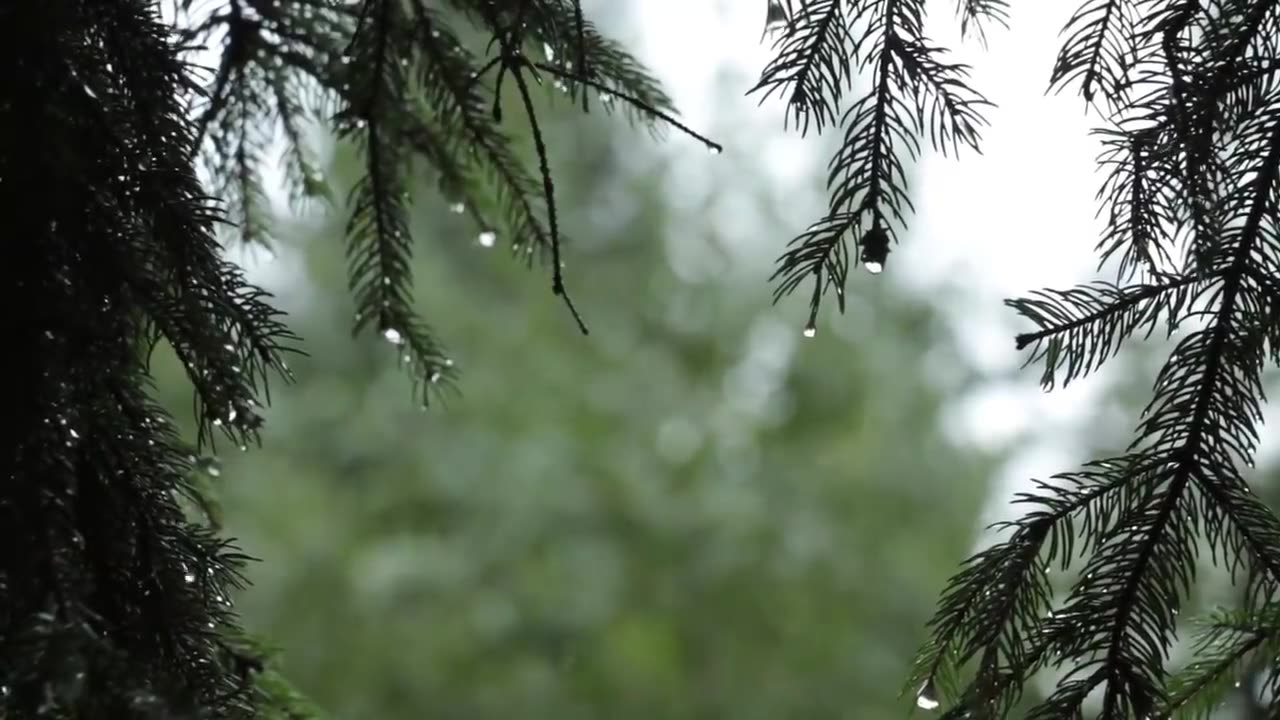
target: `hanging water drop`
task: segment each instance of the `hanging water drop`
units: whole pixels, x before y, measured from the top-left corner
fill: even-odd
[[[232,408],[228,413],[227,420],[229,422],[233,422],[237,419],[238,414],[236,409]]]
[[[549,62],[555,62],[555,54],[554,49],[550,44],[544,43],[543,46],[544,55]]]
[[[921,687],[916,699],[916,704],[918,708],[926,710],[933,710],[939,707],[940,702],[937,698],[937,691],[932,678]]]
[[[722,147],[718,145],[708,145],[708,153],[712,155],[718,155],[722,153]]]
[[[196,578],[194,574],[188,571],[184,575],[184,581],[188,584],[193,584]]]
[[[865,269],[872,274],[878,274],[882,272],[884,267],[882,262],[870,260],[864,263]]]
[[[807,338],[814,338],[816,335],[816,327],[811,324],[805,327],[803,331],[803,336]]]
[[[449,210],[453,213],[458,214],[462,214],[465,210],[465,204],[461,202],[455,202],[449,205]]]
[[[393,344],[398,345],[403,342],[403,336],[396,328],[386,328],[383,332],[384,339]]]
[[[483,247],[490,248],[495,245],[497,237],[496,233],[492,231],[484,231],[479,234],[478,239],[479,244]]]

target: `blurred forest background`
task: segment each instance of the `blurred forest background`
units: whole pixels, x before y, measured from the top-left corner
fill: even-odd
[[[546,272],[513,259],[510,243],[472,225],[425,172],[415,193],[418,308],[448,346],[461,372],[456,394],[426,410],[418,407],[394,347],[373,332],[351,339],[353,309],[345,283],[342,200],[359,171],[352,148],[334,147],[328,170],[337,208],[280,221],[273,253],[249,248],[247,266],[277,297],[309,355],[291,361],[298,383],[274,386],[261,449],[220,446],[202,467],[220,499],[224,530],[256,559],[238,605],[248,628],[282,650],[285,675],[332,717],[355,720],[488,719],[902,718],[913,701],[898,694],[942,585],[979,540],[988,493],[1006,453],[959,442],[942,429],[946,409],[989,378],[971,368],[942,313],[946,292],[924,301],[890,277],[853,276],[845,316],[824,317],[816,339],[803,338],[804,297],[772,306],[767,278],[782,244],[825,198],[821,169],[799,187],[773,182],[755,137],[728,118],[708,131],[729,150],[711,159],[689,142],[676,154],[620,116],[582,113],[548,96],[542,110],[569,248],[566,276],[593,333],[583,338],[550,289]],[[155,358],[160,395],[179,418],[189,416],[190,390],[172,357]],[[595,20],[626,43],[625,3],[595,3]],[[1127,411],[1093,429],[1114,447],[1137,416]],[[1146,396],[1146,378],[1110,401],[1131,409]],[[725,76],[725,93],[740,95],[747,85]],[[825,140],[814,139],[810,151],[825,158]]]

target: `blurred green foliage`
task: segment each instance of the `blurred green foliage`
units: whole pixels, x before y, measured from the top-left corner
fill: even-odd
[[[416,197],[418,307],[456,356],[460,392],[425,412],[416,407],[394,347],[372,333],[351,339],[352,308],[344,282],[340,209],[320,227],[298,225],[269,271],[309,356],[292,361],[298,383],[275,386],[262,448],[242,454],[224,446],[214,473],[227,531],[260,561],[247,570],[255,586],[238,600],[249,630],[282,649],[284,675],[333,717],[354,719],[797,718],[901,718],[912,704],[897,695],[942,583],[969,550],[993,461],[952,446],[940,435],[940,410],[964,363],[929,308],[880,279],[859,274],[849,289],[850,315],[827,319],[815,340],[802,338],[803,301],[771,307],[766,279],[773,252],[758,258],[716,224],[713,202],[767,209],[820,193],[819,185],[778,193],[751,154],[665,158],[641,130],[568,110],[549,132],[568,250],[566,276],[593,333],[583,338],[551,291],[545,267],[528,270],[501,247],[487,249],[425,176]],[[162,392],[175,410],[190,402],[175,364],[156,361]],[[331,171],[339,198],[358,172],[352,153],[340,148]],[[707,164],[707,186],[683,188],[670,165]],[[754,231],[771,240],[789,236],[772,211]],[[696,257],[713,270],[692,279],[671,256]],[[748,149],[755,138],[727,137],[725,145]]]

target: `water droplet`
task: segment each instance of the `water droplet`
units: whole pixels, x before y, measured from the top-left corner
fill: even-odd
[[[543,47],[544,55],[549,62],[554,62],[556,56],[555,55],[554,48],[550,45],[544,42]]]
[[[193,584],[196,578],[194,574],[190,572],[184,573],[184,581],[188,584]]]
[[[864,264],[865,269],[872,274],[878,274],[882,272],[884,267],[882,262],[875,261],[866,261]]]
[[[390,343],[398,345],[403,342],[403,336],[396,328],[386,328],[383,332],[384,338]]]
[[[708,153],[712,155],[718,155],[722,153],[722,147],[715,145],[708,145]]]
[[[237,419],[238,414],[236,409],[232,408],[229,412],[227,418],[227,422],[233,422]]]
[[[215,418],[212,422],[213,425],[217,427],[221,427],[223,424],[223,420],[220,418]]]
[[[816,327],[812,325],[809,325],[804,328],[803,332],[803,336],[807,338],[814,338],[816,335]]]
[[[495,245],[497,237],[496,233],[492,231],[484,231],[479,234],[478,239],[479,244],[484,247],[489,248]]]
[[[449,210],[453,213],[458,214],[462,214],[465,210],[465,204],[461,202],[455,202],[449,205]]]
[[[69,433],[72,438],[74,439],[78,439],[81,437],[80,436],[77,431],[73,428],[69,429]]]
[[[247,452],[247,445],[243,444],[239,446],[239,450],[242,452]]]
[[[923,685],[916,698],[916,704],[918,708],[926,710],[933,710],[939,707],[940,702],[937,698],[937,691],[932,678]]]
[[[429,382],[434,383],[438,382],[441,377],[441,372],[438,370],[434,370],[429,377]]]

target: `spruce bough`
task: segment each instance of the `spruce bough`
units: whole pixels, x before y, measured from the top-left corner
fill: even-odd
[[[454,363],[412,299],[408,213],[413,172],[431,172],[451,207],[470,216],[487,245],[504,241],[519,260],[546,265],[550,288],[585,333],[591,312],[574,304],[551,161],[556,152],[539,122],[548,98],[686,134],[717,152],[721,146],[679,122],[668,97],[634,57],[590,23],[578,0],[167,0],[15,0],[0,8],[0,193],[9,232],[0,269],[11,353],[0,526],[0,717],[304,717],[312,712],[277,679],[256,644],[239,635],[230,598],[247,558],[220,535],[199,480],[202,453],[215,442],[256,443],[270,379],[289,379],[285,355],[301,348],[266,295],[223,257],[218,230],[252,244],[272,242],[261,172],[274,140],[284,137],[289,196],[299,209],[319,202],[347,214],[346,249],[357,331],[377,332],[404,358],[424,404],[456,382]],[[909,685],[918,705],[949,717],[1146,718],[1206,714],[1246,676],[1248,701],[1270,716],[1280,713],[1279,522],[1247,484],[1261,421],[1261,370],[1280,359],[1277,198],[1280,182],[1280,98],[1276,91],[1280,6],[1275,0],[1089,0],[1070,20],[1049,84],[1076,90],[1104,117],[1101,203],[1108,221],[1097,253],[1115,279],[1008,302],[1033,327],[1016,338],[1049,387],[1081,378],[1110,358],[1137,332],[1180,334],[1127,451],[1044,481],[1017,499],[1028,512],[1003,526],[1000,541],[970,559],[946,587]],[[882,272],[912,209],[905,169],[927,142],[943,154],[979,146],[986,99],[924,34],[924,0],[767,0],[762,8],[775,53],[752,92],[782,100],[795,130],[843,133],[829,170],[829,210],[788,245],[774,274],[776,300],[801,289],[810,298],[807,335],[830,294],[841,310],[851,268]],[[1202,543],[1241,586],[1242,604],[1204,620],[1193,660],[1171,677],[1167,656]],[[150,398],[149,355],[161,342],[173,349],[194,387],[195,437],[189,445]],[[311,140],[319,126],[360,148],[362,176],[342,203],[330,190]],[[1011,16],[1004,0],[959,0],[960,29],[976,39]],[[1054,598],[1048,572],[1080,561],[1084,568],[1063,597]],[[1030,678],[1054,668],[1060,680],[1042,700],[1023,698]]]

